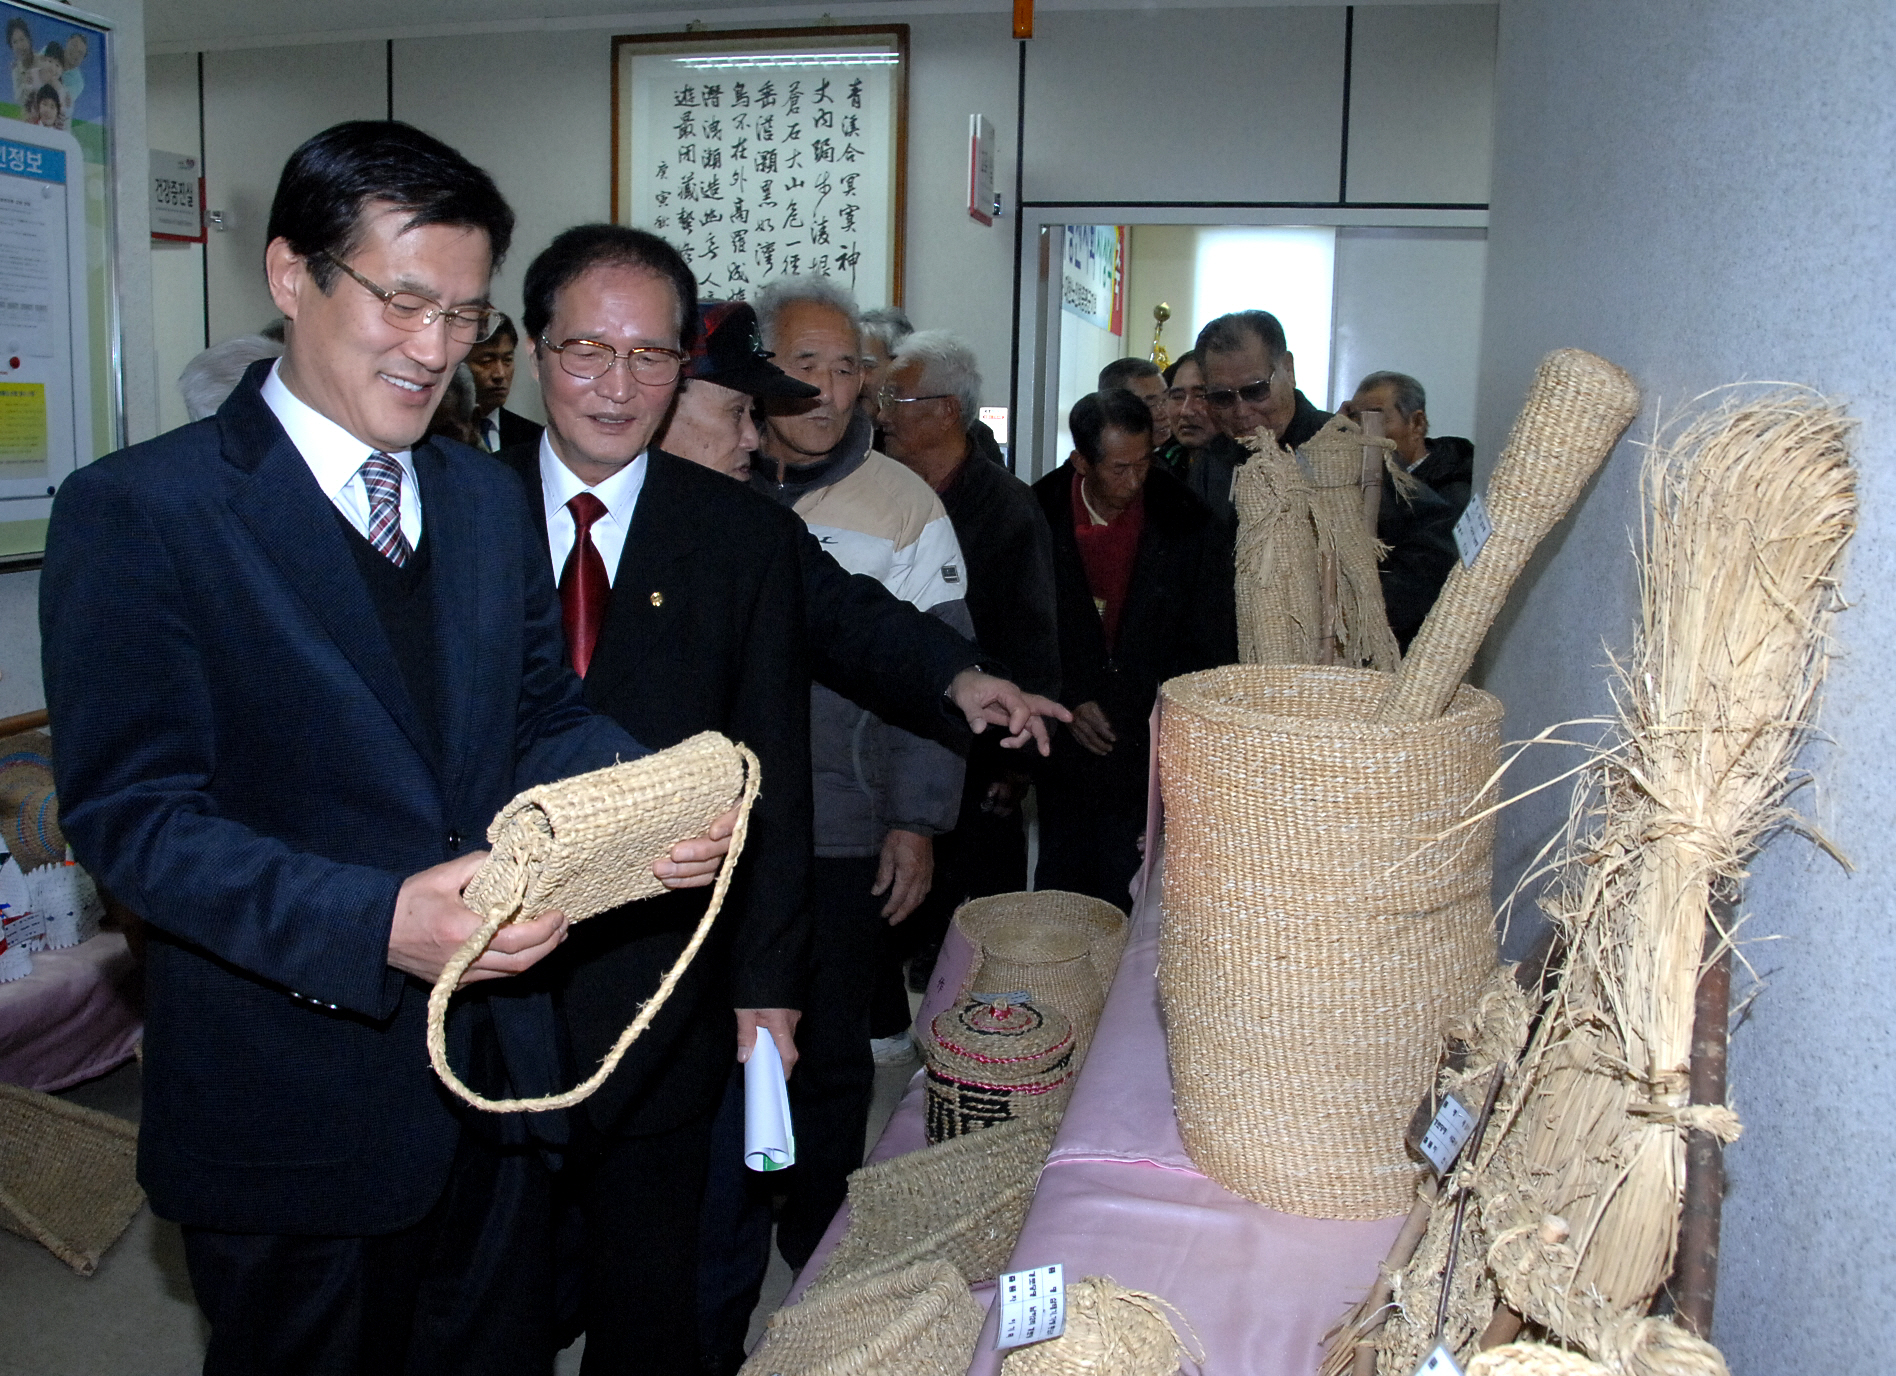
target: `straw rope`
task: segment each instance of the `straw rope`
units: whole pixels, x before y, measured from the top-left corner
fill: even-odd
[[[146,1201],[134,1175],[138,1129],[130,1122],[23,1087],[0,1083],[0,1227],[41,1244],[79,1274],[89,1276]]]
[[[1433,1078],[1441,1024],[1472,1003],[1496,960],[1490,899],[1493,819],[1457,826],[1493,771],[1503,708],[1492,696],[1465,687],[1445,716],[1427,723],[1380,725],[1369,720],[1389,676],[1340,666],[1233,666],[1172,679],[1164,685],[1159,777],[1168,821],[1159,975],[1181,1135],[1196,1167],[1228,1189],[1280,1211],[1327,1218],[1382,1218],[1409,1210],[1417,1172],[1403,1146],[1405,1124]]]
[[[1543,358],[1488,485],[1486,501],[1494,530],[1471,567],[1457,561],[1376,716],[1384,722],[1429,720],[1443,712],[1470,666],[1515,581],[1539,542],[1561,518],[1639,409],[1639,390],[1630,376],[1606,360],[1576,349],[1559,349]]]
[[[1312,524],[1310,486],[1293,453],[1280,447],[1268,430],[1262,428],[1241,440],[1253,457],[1235,470],[1231,496],[1238,519],[1235,554],[1237,623],[1241,663],[1315,663],[1322,633],[1316,533]]]
[[[1328,556],[1337,571],[1334,621],[1322,632],[1335,640],[1342,664],[1394,671],[1402,655],[1387,620],[1378,563],[1384,548],[1364,519],[1362,483],[1365,447],[1382,448],[1386,465],[1395,451],[1394,441],[1369,439],[1357,423],[1338,413],[1297,451],[1309,474],[1311,512],[1316,534],[1319,561]]]
[[[741,1376],[963,1376],[974,1353],[985,1313],[954,1268],[942,1261],[923,1261],[893,1273],[863,1277],[779,1310],[769,1318],[763,1340],[741,1369]]]
[[[1207,1357],[1188,1320],[1164,1299],[1150,1292],[1125,1289],[1109,1276],[1089,1276],[1066,1286],[1064,1332],[1058,1337],[1012,1350],[1002,1362],[1003,1376],[1176,1376],[1184,1359],[1202,1367]],[[1169,1315],[1175,1315],[1191,1336],[1190,1346],[1178,1333]]]
[[[1058,1124],[1016,1119],[866,1166],[851,1175],[848,1188],[849,1227],[809,1291],[814,1294],[851,1280],[891,1272],[924,1260],[948,1260],[970,1284],[994,1278],[1010,1256]]]
[[[428,999],[427,1049],[436,1074],[453,1093],[475,1107],[493,1113],[549,1111],[573,1107],[594,1094],[660,1012],[707,937],[723,905],[746,841],[751,811],[761,788],[761,767],[750,749],[709,731],[653,755],[523,791],[498,814],[487,835],[494,850],[463,893],[469,907],[484,914],[484,922],[445,965]],[[502,926],[557,909],[574,922],[665,890],[650,868],[681,841],[699,835],[734,805],[739,809],[730,845],[705,910],[684,950],[591,1075],[570,1090],[541,1098],[489,1100],[464,1084],[449,1065],[446,1043],[446,1012],[462,977]]]

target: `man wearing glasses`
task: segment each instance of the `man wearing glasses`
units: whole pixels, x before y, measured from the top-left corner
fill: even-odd
[[[1316,434],[1332,414],[1318,410],[1296,386],[1294,361],[1279,320],[1266,310],[1249,310],[1219,316],[1201,329],[1192,352],[1203,378],[1205,405],[1211,421],[1222,434],[1235,442],[1264,428],[1283,447],[1296,449]],[[1232,476],[1249,455],[1240,444],[1211,446],[1200,453],[1190,484],[1230,529],[1236,526],[1230,495]]]
[[[192,1289],[211,1326],[205,1370],[218,1373],[550,1373],[553,1329],[550,1185],[540,1149],[563,1136],[564,1120],[461,1112],[433,1077],[424,1045],[427,993],[445,961],[480,923],[460,897],[483,857],[477,837],[517,789],[646,753],[621,727],[588,711],[562,651],[553,582],[510,474],[460,444],[422,438],[448,377],[493,325],[488,282],[510,241],[514,217],[485,173],[430,136],[393,121],[337,125],[298,148],[284,169],[269,218],[265,270],[274,303],[294,324],[284,358],[255,364],[215,417],[79,468],[60,489],[49,528],[40,602],[47,702],[60,731],[56,770],[64,829],[84,863],[149,925],[141,1178],[157,1214],[181,1222]],[[449,1056],[488,1095],[536,1095],[561,1086],[551,1001],[514,980],[564,939],[565,918],[552,912],[504,930],[470,972],[448,1024]],[[708,883],[728,842],[700,838],[654,868],[670,884]]]

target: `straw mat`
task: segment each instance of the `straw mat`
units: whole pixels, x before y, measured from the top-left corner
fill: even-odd
[[[1194,1165],[1226,1188],[1282,1212],[1342,1220],[1404,1214],[1413,1201],[1415,1170],[1403,1146],[1404,1127],[1433,1077],[1443,1022],[1469,1005],[1497,961],[1491,911],[1492,819],[1453,830],[1494,771],[1503,707],[1493,696],[1463,687],[1442,719],[1420,724],[1380,725],[1369,720],[1391,676],[1343,667],[1238,665],[1172,679],[1164,685],[1159,774],[1168,824],[1159,977],[1181,1134]]]
[[[806,1298],[771,1315],[762,1342],[742,1368],[742,1376],[962,1376],[973,1356],[985,1313],[953,1266],[943,1261],[923,1261],[894,1272],[863,1277]]]
[[[89,1276],[146,1201],[135,1177],[137,1130],[130,1122],[21,1087],[0,1083],[0,1227],[40,1243],[79,1274]]]
[[[432,1065],[447,1087],[468,1103],[489,1112],[542,1111],[572,1107],[595,1092],[658,1013],[702,945],[723,903],[747,838],[749,814],[761,787],[758,760],[748,748],[708,731],[653,755],[525,790],[504,807],[487,830],[492,852],[464,891],[464,902],[486,920],[445,966],[429,998],[427,1043]],[[538,1099],[488,1100],[462,1083],[447,1061],[445,1029],[448,1004],[462,977],[503,925],[557,910],[575,922],[666,890],[651,870],[679,842],[704,834],[713,821],[736,806],[740,813],[705,912],[684,951],[598,1067],[585,1081],[567,1092]]]

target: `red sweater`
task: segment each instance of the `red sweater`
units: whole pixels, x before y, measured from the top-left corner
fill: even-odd
[[[1144,524],[1144,496],[1143,489],[1129,507],[1103,526],[1094,524],[1082,493],[1082,479],[1076,470],[1072,480],[1071,503],[1075,537],[1095,606],[1101,616],[1107,649],[1113,651]]]

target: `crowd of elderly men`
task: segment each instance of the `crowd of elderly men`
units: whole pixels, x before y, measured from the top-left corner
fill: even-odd
[[[1263,309],[1219,317],[1171,367],[1120,359],[1068,416],[1073,452],[1030,488],[978,414],[984,383],[971,348],[819,277],[784,278],[743,301],[704,301],[678,251],[653,233],[600,223],[566,230],[530,262],[519,328],[488,303],[514,218],[493,181],[449,147],[403,123],[357,121],[318,134],[285,165],[267,231],[266,278],[288,328],[209,349],[182,382],[196,423],[82,469],[59,493],[48,539],[42,612],[63,821],[80,858],[149,925],[142,1180],[158,1213],[179,1222],[214,1372],[542,1372],[583,1331],[585,1373],[736,1371],[773,1243],[793,1268],[807,1263],[861,1161],[876,1063],[910,1056],[910,1003],[960,902],[1035,884],[1126,903],[1143,845],[1149,714],[1163,679],[1235,661],[1231,479],[1259,427],[1294,448],[1329,419],[1301,392],[1283,328]],[[428,988],[477,921],[459,896],[481,858],[469,841],[516,788],[664,748],[706,729],[746,741],[766,779],[724,921],[607,1088],[572,1112],[482,1115],[434,1084],[421,1043]],[[450,1054],[484,1093],[543,1094],[595,1063],[682,951],[730,842],[728,816],[653,868],[672,891],[569,930],[557,912],[505,929],[470,972],[450,1024]],[[1431,437],[1420,383],[1377,372],[1346,407],[1377,412],[1414,482],[1384,504],[1385,596],[1406,642],[1446,574],[1472,463],[1467,441]],[[799,1160],[775,1175],[742,1168],[742,1063],[768,1036],[788,1070]],[[539,383],[544,429],[505,408],[519,358]]]

